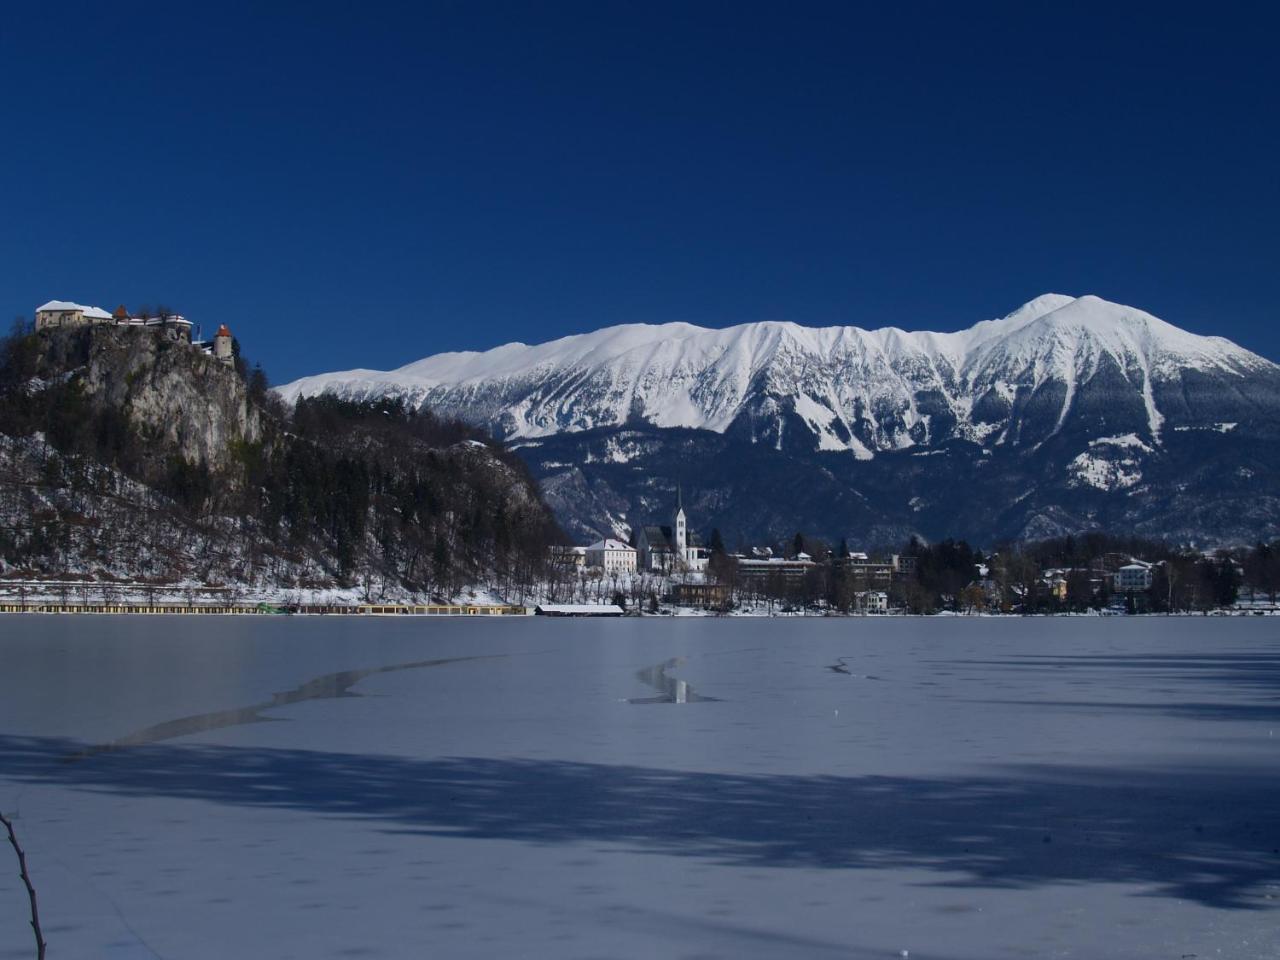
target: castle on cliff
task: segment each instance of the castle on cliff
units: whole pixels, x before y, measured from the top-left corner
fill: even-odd
[[[121,304],[112,313],[98,307],[67,301],[51,300],[35,309],[35,327],[37,331],[52,329],[107,325],[148,328],[172,341],[190,344],[228,366],[234,366],[233,336],[225,324],[220,325],[211,342],[192,337],[193,324],[182,315],[171,313],[154,316],[134,316]]]

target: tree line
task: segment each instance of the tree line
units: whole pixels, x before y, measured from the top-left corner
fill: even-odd
[[[871,555],[883,565],[850,564],[847,539],[834,548],[802,533],[771,548],[777,555],[796,557],[803,553],[814,562],[802,575],[740,576],[738,569],[739,556],[728,553],[717,531],[710,538],[709,578],[728,588],[727,605],[765,602],[782,608],[852,612],[865,608],[867,591],[885,591],[890,607],[923,614],[942,611],[1044,613],[1084,612],[1121,606],[1129,612],[1195,612],[1230,607],[1243,597],[1274,604],[1280,595],[1280,541],[1208,552],[1140,537],[1095,532],[1038,541],[1006,542],[986,551],[954,538],[928,544],[914,537],[894,549],[880,549]],[[1151,588],[1117,593],[1112,573],[1132,557],[1151,564]],[[883,569],[895,552],[901,561],[891,577]]]

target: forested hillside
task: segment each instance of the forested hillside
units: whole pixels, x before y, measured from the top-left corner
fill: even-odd
[[[103,326],[35,332],[19,326],[0,345],[0,575],[234,585],[245,590],[355,588],[367,596],[451,596],[466,585],[485,584],[513,592],[536,577],[557,528],[520,461],[471,427],[389,400],[359,403],[320,397],[288,409],[268,392],[266,376],[237,357],[231,368],[187,344],[169,341],[149,330]]]

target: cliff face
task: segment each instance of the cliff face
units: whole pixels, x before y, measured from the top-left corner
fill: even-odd
[[[247,387],[236,371],[186,343],[170,341],[148,330],[104,326],[39,334],[43,348],[36,374],[43,379],[77,383],[91,409],[119,411],[138,432],[156,458],[179,458],[220,473],[230,466],[238,443],[258,443],[263,437],[263,423],[258,409],[250,403]]]

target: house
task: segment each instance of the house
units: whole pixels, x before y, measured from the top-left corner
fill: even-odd
[[[1152,585],[1152,565],[1141,561],[1133,561],[1120,567],[1113,576],[1113,588],[1116,593],[1132,593],[1149,591]]]
[[[883,591],[865,591],[855,594],[857,608],[864,613],[873,614],[886,614],[888,610],[888,594]]]
[[[732,593],[730,586],[726,584],[700,583],[680,583],[673,586],[672,597],[677,605],[704,609],[721,610],[726,609],[731,605]]]
[[[600,569],[607,573],[635,572],[637,568],[637,550],[617,539],[605,538],[586,547],[584,555],[586,566]]]
[[[682,493],[678,487],[677,498],[677,509],[672,525],[650,525],[641,527],[636,538],[639,565],[641,569],[654,572],[693,571],[705,570],[709,561],[709,553],[696,535],[688,532],[687,519],[682,507]]]

